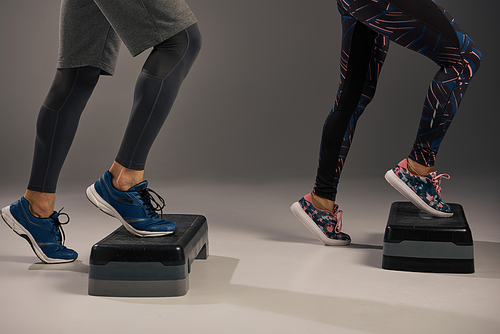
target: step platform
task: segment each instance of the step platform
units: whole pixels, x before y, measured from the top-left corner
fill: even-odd
[[[410,202],[394,202],[391,207],[384,237],[382,268],[392,270],[420,272],[449,273],[474,273],[473,243],[472,234],[466,220],[463,208],[458,204],[449,204],[454,212],[454,216],[447,218],[436,218],[422,212]]]
[[[178,227],[176,234],[159,237],[149,237],[143,238],[132,235],[122,226],[94,245],[91,250],[90,259],[88,294],[96,296],[125,297],[168,297],[185,295],[189,288],[189,276],[192,262],[196,259],[208,259],[208,225],[205,217],[200,215],[170,214],[162,214],[163,219],[177,223]]]

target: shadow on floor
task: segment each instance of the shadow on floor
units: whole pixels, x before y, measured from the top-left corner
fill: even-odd
[[[190,290],[186,296],[171,298],[123,298],[89,297],[90,298],[104,298],[121,303],[157,305],[201,305],[224,304],[235,305],[335,326],[373,333],[383,333],[404,331],[408,333],[432,332],[436,322],[445,328],[457,328],[458,324],[464,332],[472,332],[478,328],[500,328],[500,322],[461,314],[456,314],[400,304],[391,304],[377,301],[310,294],[298,292],[231,284],[232,277],[239,263],[238,259],[211,255],[208,260],[198,260],[193,263],[190,277]],[[87,284],[89,266],[78,260],[70,264],[49,265],[41,263],[32,264],[28,270],[74,272],[80,274],[79,279],[69,280],[67,274],[55,283],[63,293],[87,295]],[[500,278],[500,243],[486,242],[475,242],[474,249],[475,253],[476,271],[472,276],[479,278]],[[349,246],[354,251],[366,252],[365,265],[381,269],[382,246],[376,245],[354,243]],[[3,259],[9,261],[26,262],[29,257]],[[417,323],[410,319],[422,319]],[[373,236],[373,240],[378,239],[379,235]]]
[[[206,261],[195,261],[190,278],[190,290],[186,296],[175,298],[151,298],[147,299],[119,298],[107,298],[117,302],[154,305],[191,305],[224,304],[234,305],[261,311],[265,311],[324,324],[372,333],[395,333],[399,332],[414,333],[433,332],[437,323],[443,328],[457,328],[458,324],[463,332],[474,332],[477,328],[490,329],[499,328],[500,322],[460,314],[455,314],[412,306],[359,299],[352,299],[340,297],[316,295],[297,292],[240,285],[230,283],[239,261],[238,259],[216,256],[212,256]],[[422,319],[416,323],[414,319]]]

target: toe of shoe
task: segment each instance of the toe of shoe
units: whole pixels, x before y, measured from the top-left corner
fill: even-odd
[[[60,251],[55,254],[56,255],[58,259],[71,261],[76,259],[78,257],[78,253],[75,251],[71,249],[65,248],[65,249]]]
[[[441,201],[434,203],[435,204],[430,206],[436,210],[445,213],[453,213],[453,211],[451,207],[447,204]]]
[[[351,239],[351,238],[348,234],[341,232],[338,234],[337,235],[337,239],[339,240],[346,241],[350,241]]]
[[[67,261],[71,261],[75,260],[78,256],[77,252],[64,246],[58,245],[50,245],[52,246],[47,246],[42,248],[42,250],[48,259],[49,260],[60,261],[58,260]]]
[[[443,206],[443,210],[448,213],[453,213],[453,211],[451,207],[447,204],[446,203],[442,203],[444,204]]]
[[[333,234],[328,237],[328,241],[324,241],[326,245],[337,246],[341,246],[350,244],[351,240],[350,236],[345,233],[341,232],[339,233]]]
[[[141,221],[143,222],[134,223],[130,223],[131,226],[137,230],[141,231],[154,232],[172,232],[176,230],[177,226],[177,224],[173,222],[168,221],[161,219],[156,219],[158,220]]]
[[[151,225],[152,231],[158,232],[169,231],[167,232],[174,231],[175,231],[177,227],[177,225],[176,223],[164,220],[162,220],[156,224],[152,226]]]

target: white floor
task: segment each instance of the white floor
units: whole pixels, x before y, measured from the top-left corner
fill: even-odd
[[[289,210],[289,205],[310,190],[310,181],[228,184],[188,181],[150,184],[167,200],[169,213],[200,213],[207,217],[209,225],[210,256],[208,260],[195,260],[190,277],[190,290],[186,296],[171,298],[112,298],[94,297],[87,294],[88,265],[91,246],[118,227],[117,221],[101,213],[86,200],[83,192],[89,180],[61,180],[57,205],[71,215],[71,223],[65,226],[67,245],[80,253],[76,263],[61,265],[47,265],[40,263],[24,240],[18,237],[4,224],[0,224],[0,333],[333,333],[500,333],[500,229],[497,216],[499,195],[495,192],[500,180],[475,180],[474,184],[466,182],[467,178],[454,177],[453,181],[445,181],[444,197],[447,201],[462,204],[473,232],[476,273],[467,275],[400,272],[381,269],[383,235],[390,204],[403,199],[381,178],[373,179],[343,180],[338,203],[344,211],[344,229],[353,239],[353,244],[347,247],[327,247],[320,244],[309,231],[296,220]],[[13,183],[0,193],[0,205],[7,205],[21,195],[22,185]]]

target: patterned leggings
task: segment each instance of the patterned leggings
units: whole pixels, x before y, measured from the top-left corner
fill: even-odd
[[[454,116],[469,83],[481,63],[481,54],[472,40],[449,14],[432,0],[421,0],[413,2],[406,0],[336,0],[342,17],[343,38],[340,63],[341,79],[334,107],[325,122],[322,137],[319,163],[314,192],[324,198],[335,200],[340,175],[352,141],[357,121],[374,96],[378,78],[388,51],[389,40],[428,57],[441,67],[438,71],[431,83],[426,97],[416,139],[408,158],[427,166],[433,166],[442,140]]]

